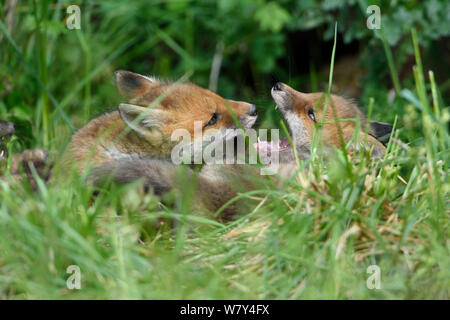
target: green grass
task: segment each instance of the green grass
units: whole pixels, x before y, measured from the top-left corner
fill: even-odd
[[[443,103],[432,72],[425,77],[414,30],[412,46],[415,52],[414,85],[403,89],[394,103],[405,111],[397,116],[403,124],[390,142],[385,158],[373,163],[362,156],[359,162],[353,164],[344,151],[325,166],[319,157],[314,157],[308,171],[301,170],[277,189],[267,188],[239,195],[257,202],[245,215],[230,223],[220,223],[211,217],[200,217],[189,210],[189,192],[174,193],[175,205],[168,207],[161,205],[156,197],[144,194],[134,185],[114,187],[94,198],[79,175],[68,176],[65,186],[40,184],[38,193],[32,193],[26,183],[11,183],[8,177],[0,181],[0,299],[85,299],[89,298],[152,299],[449,299],[450,282],[448,171],[450,138],[448,133],[449,109]],[[7,78],[19,87],[26,80],[33,82],[30,93],[14,94],[0,104],[0,117],[11,115],[33,122],[31,142],[23,143],[15,136],[10,147],[17,151],[32,146],[48,146],[55,154],[60,153],[70,134],[69,124],[82,125],[97,103],[116,105],[120,98],[113,90],[111,78],[113,69],[154,45],[151,40],[138,46],[130,38],[125,42],[121,35],[100,25],[101,33],[113,43],[105,43],[111,50],[99,49],[95,32],[85,33],[86,39],[73,32],[72,41],[87,44],[79,50],[86,55],[73,79],[69,71],[46,73],[44,64],[48,64],[52,37],[45,36],[46,29],[41,29],[41,36],[29,44],[38,53],[37,57],[23,46],[25,34],[10,38],[2,19],[2,63],[12,75],[24,72],[18,80]],[[366,285],[367,267],[375,264],[381,269],[381,290],[369,290]],[[82,274],[80,290],[68,290],[66,268],[71,265],[78,265]],[[163,41],[189,57],[191,39],[186,39],[186,48],[181,47],[166,33],[160,33]],[[183,71],[191,71],[194,66],[190,60]],[[406,146],[397,142],[399,137],[406,140]],[[173,220],[179,220],[176,229],[171,226]],[[392,59],[388,57],[390,69],[394,71]],[[68,87],[58,86],[59,81]]]

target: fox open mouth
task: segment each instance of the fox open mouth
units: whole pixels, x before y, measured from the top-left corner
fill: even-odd
[[[269,155],[273,152],[280,152],[287,149],[291,147],[291,146],[288,139],[286,138],[282,138],[282,139],[275,141],[257,141],[259,142],[253,144],[254,147],[260,155]]]
[[[278,140],[272,141],[260,141],[258,136],[258,142],[253,144],[254,147],[260,156],[271,156],[272,152],[279,153],[286,150],[291,149],[291,145],[287,137]],[[275,109],[279,109],[279,104],[285,104],[284,100],[279,103],[276,98],[279,95],[274,94],[274,89],[272,89],[272,95],[276,103]],[[292,130],[288,125],[288,132],[290,137],[293,137]],[[278,93],[280,89],[276,89],[275,91]],[[282,98],[284,99],[284,94]]]

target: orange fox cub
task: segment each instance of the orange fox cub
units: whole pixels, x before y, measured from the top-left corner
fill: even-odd
[[[105,114],[91,121],[74,135],[61,161],[63,168],[75,164],[80,173],[87,167],[94,168],[111,161],[121,159],[127,159],[131,157],[152,156],[163,158],[169,158],[173,147],[179,142],[171,140],[171,134],[177,129],[184,129],[188,131],[194,142],[194,122],[201,121],[202,125],[202,134],[198,139],[205,140],[210,130],[223,132],[227,129],[236,127],[229,109],[237,116],[244,128],[250,128],[255,123],[257,115],[255,106],[245,102],[226,100],[213,92],[190,83],[177,84],[159,81],[153,78],[126,71],[116,71],[115,76],[116,85],[121,95],[127,99],[128,103],[119,104],[118,111]],[[223,140],[234,138],[222,134]]]
[[[287,123],[290,135],[299,157],[303,159],[309,157],[312,140],[316,123],[321,123],[322,129],[318,142],[327,147],[342,148],[341,137],[346,145],[356,133],[358,119],[360,125],[359,144],[353,144],[349,151],[362,147],[365,141],[365,147],[372,150],[372,158],[382,157],[385,153],[386,149],[379,140],[388,138],[393,126],[388,124],[371,121],[368,130],[368,135],[364,138],[366,123],[366,119],[364,115],[353,102],[337,95],[331,95],[327,108],[324,115],[325,93],[303,93],[295,90],[285,84],[279,82],[270,90],[277,108],[282,114]],[[279,153],[280,162],[288,162],[293,160],[293,153],[290,144],[286,138],[273,142],[260,141],[254,145],[260,151]]]

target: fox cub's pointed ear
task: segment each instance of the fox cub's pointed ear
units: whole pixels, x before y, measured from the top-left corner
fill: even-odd
[[[380,141],[384,143],[388,141],[393,128],[393,126],[389,124],[375,121],[370,121],[369,134],[371,135]]]
[[[128,104],[120,104],[118,108],[119,108],[119,112],[122,119],[130,128],[142,135],[144,135],[151,131],[153,127],[160,127],[166,119],[165,111],[160,109],[139,107],[139,106]]]
[[[142,95],[153,87],[157,81],[152,78],[128,71],[119,70],[115,72],[115,80],[117,88],[121,95],[128,99],[132,99],[138,97]]]

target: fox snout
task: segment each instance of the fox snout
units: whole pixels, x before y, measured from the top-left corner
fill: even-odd
[[[292,108],[292,100],[290,94],[288,90],[288,86],[280,82],[278,82],[272,87],[271,92],[271,94],[273,98],[276,103],[276,108],[281,110],[282,111],[287,109]]]
[[[255,123],[258,115],[257,108],[254,104],[251,104],[247,103],[248,107],[245,113],[242,114],[239,118],[239,120],[242,125],[245,129],[248,129],[252,127]]]
[[[257,109],[255,105],[251,105],[248,112],[247,112],[249,116],[253,117],[257,117]]]

